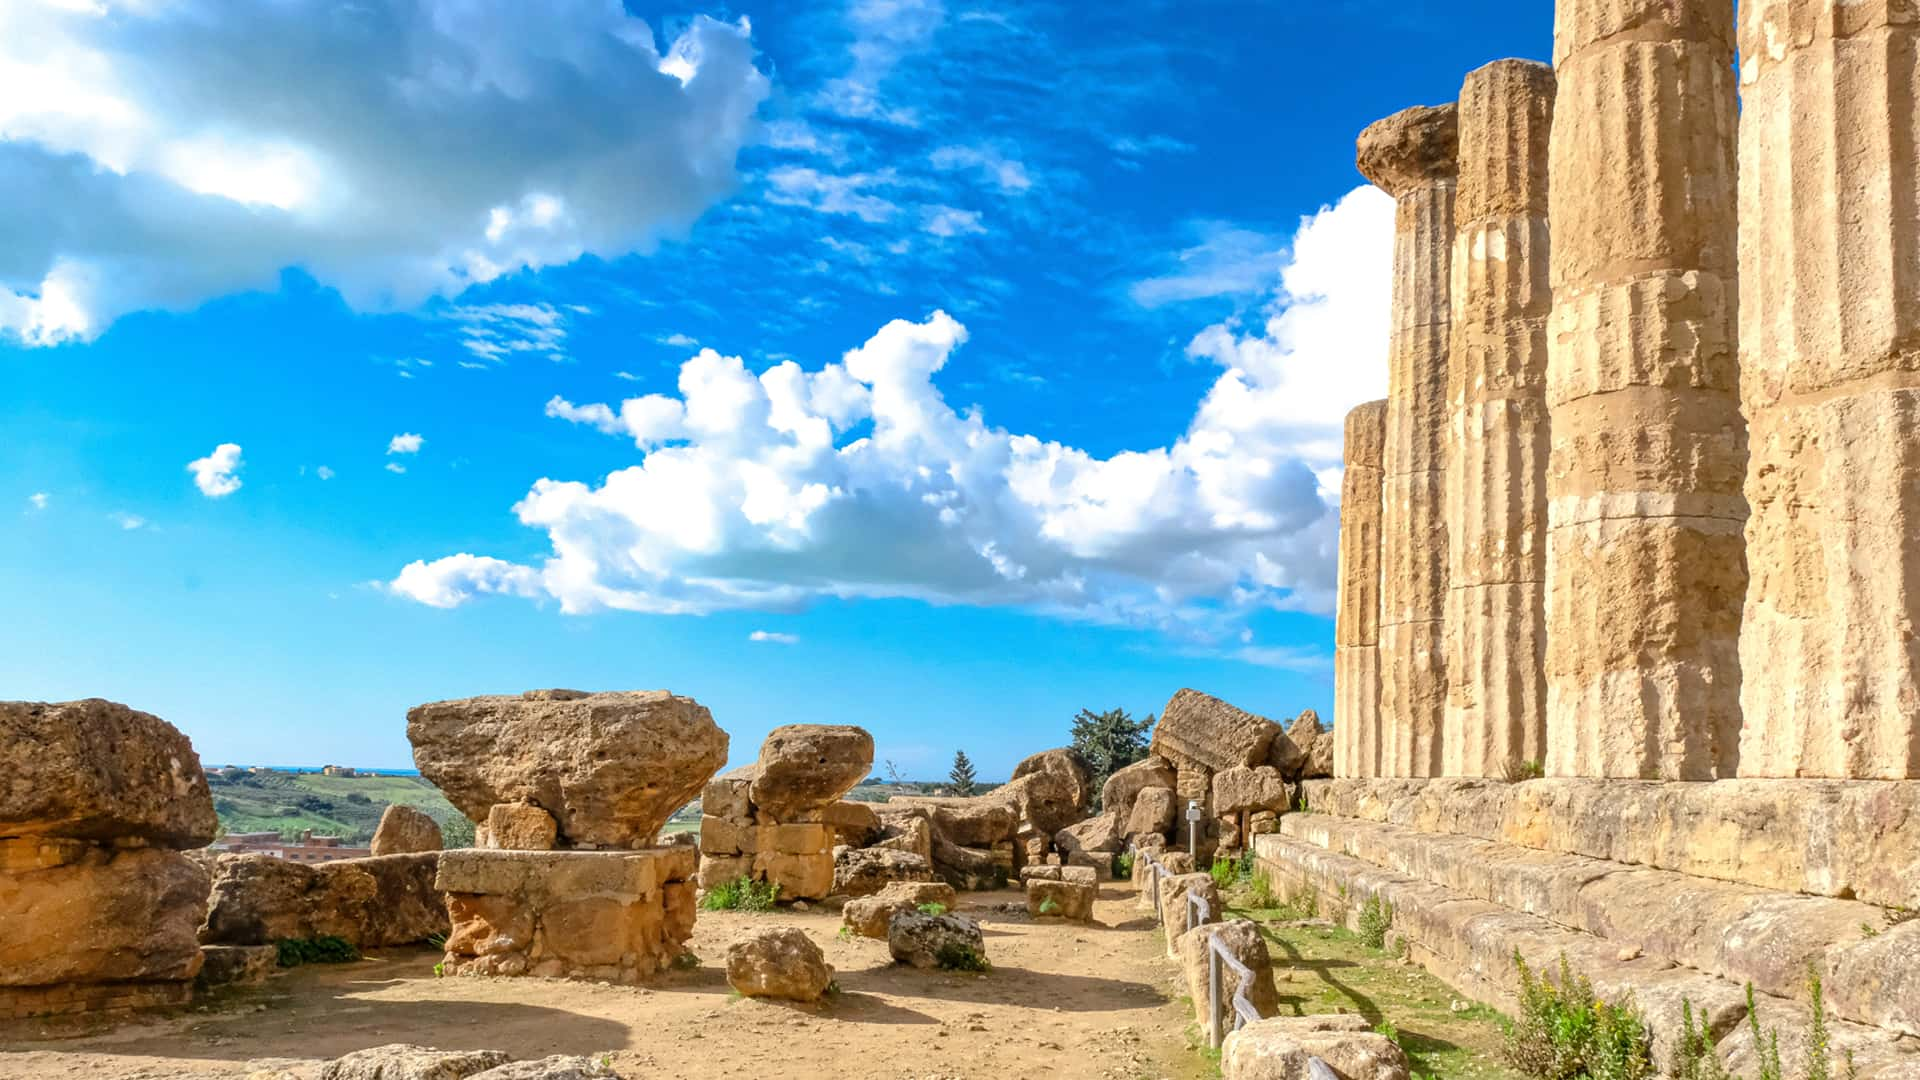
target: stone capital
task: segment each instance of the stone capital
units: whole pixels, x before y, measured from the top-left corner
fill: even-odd
[[[1437,106],[1418,106],[1404,110],[1367,126],[1357,141],[1357,168],[1368,180],[1397,198],[1422,186],[1449,180],[1457,175],[1458,111],[1454,103]]]

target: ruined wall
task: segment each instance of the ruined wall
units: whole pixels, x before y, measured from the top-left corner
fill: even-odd
[[[1451,289],[1452,320],[1448,386],[1450,417],[1445,488],[1450,549],[1446,622],[1448,697],[1442,758],[1444,776],[1501,776],[1510,764],[1545,760],[1545,572],[1549,427],[1545,390],[1547,365],[1546,323],[1552,306],[1548,275],[1548,144],[1553,118],[1556,79],[1547,64],[1504,59],[1474,71],[1464,80],[1459,105],[1459,163]]]
[[[1335,671],[1335,775],[1343,777],[1378,776],[1381,765],[1379,696],[1380,690],[1379,626],[1380,616],[1382,459],[1387,403],[1382,399],[1357,406],[1346,416],[1340,529]]]
[[[1740,666],[1737,639],[1746,579],[1744,546],[1746,431],[1737,406],[1733,0],[1656,4],[1649,0],[1563,0],[1556,7],[1555,61],[1559,84],[1549,156],[1554,304],[1549,326],[1547,391],[1552,432],[1548,488],[1548,772],[1554,775],[1702,780],[1729,774],[1738,756]]]
[[[1447,680],[1444,633],[1448,537],[1444,500],[1447,367],[1451,331],[1450,266],[1454,232],[1456,106],[1407,109],[1370,126],[1359,138],[1357,163],[1364,176],[1397,199],[1388,400],[1383,453],[1381,610],[1379,637],[1382,776],[1431,776],[1440,773]]]
[[[1745,539],[1752,572],[1740,642],[1743,715],[1740,774],[1749,777],[1920,778],[1920,640],[1913,632],[1920,589],[1920,337],[1920,123],[1916,23],[1890,6],[1746,0],[1741,12],[1741,389],[1751,427],[1752,459],[1745,490],[1753,508]]]

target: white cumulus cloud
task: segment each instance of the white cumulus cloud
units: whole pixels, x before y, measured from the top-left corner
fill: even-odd
[[[35,492],[28,496],[27,501],[32,511],[37,512],[45,509],[49,503],[50,497],[46,492]]]
[[[193,475],[194,483],[203,495],[212,498],[220,498],[233,494],[243,486],[237,474],[243,464],[241,446],[233,443],[221,443],[207,456],[190,462],[185,468]]]
[[[18,208],[0,250],[0,333],[35,345],[95,336],[129,310],[184,309],[235,290],[275,288],[281,269],[299,266],[362,310],[401,310],[517,270],[647,250],[663,236],[678,233],[737,184],[735,161],[770,85],[756,66],[747,27],[697,16],[669,43],[612,0],[563,4],[473,3],[462,0],[284,0],[274,3],[16,0],[0,5],[0,205]],[[516,320],[511,332],[469,336],[475,354],[558,348],[550,329]]]
[[[407,454],[417,454],[424,445],[424,437],[416,433],[401,433],[391,437],[386,451],[386,455]]]
[[[707,348],[681,365],[676,394],[648,394],[614,404],[549,400],[548,416],[634,441],[642,457],[599,483],[542,478],[514,508],[522,524],[546,532],[553,552],[537,566],[458,556],[410,564],[393,590],[444,607],[485,592],[546,596],[570,614],[610,609],[663,613],[793,609],[819,597],[909,597],[944,603],[1016,604],[1069,617],[1160,627],[1227,641],[1248,661],[1294,667],[1303,660],[1238,638],[1236,619],[1262,606],[1328,612],[1333,601],[1341,431],[1347,409],[1383,391],[1393,207],[1384,195],[1363,188],[1301,223],[1265,324],[1253,332],[1225,323],[1199,333],[1189,352],[1222,368],[1183,436],[1171,445],[1101,456],[1054,441],[993,426],[976,410],[950,406],[935,381],[968,332],[943,311],[918,322],[896,320],[835,362],[810,371],[789,360],[755,374],[740,360]]]

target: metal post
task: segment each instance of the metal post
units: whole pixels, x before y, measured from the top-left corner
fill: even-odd
[[[1223,1002],[1221,966],[1219,953],[1213,948],[1209,938],[1208,961],[1208,991],[1209,1031],[1210,1047],[1217,1050],[1223,1042],[1221,1009]]]
[[[1194,868],[1196,872],[1201,871],[1198,858],[1199,853],[1197,836],[1200,817],[1200,808],[1198,800],[1190,800],[1187,812],[1187,818],[1189,825],[1189,852],[1194,860]]]

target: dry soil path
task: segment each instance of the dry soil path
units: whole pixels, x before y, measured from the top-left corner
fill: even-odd
[[[962,909],[981,918],[993,971],[983,975],[933,973],[892,965],[882,941],[838,938],[839,917],[827,909],[759,915],[702,912],[691,946],[704,963],[645,988],[535,979],[435,978],[433,953],[392,951],[350,965],[302,968],[279,974],[261,989],[232,992],[195,1010],[53,1039],[42,1028],[0,1033],[0,1077],[105,1080],[169,1077],[242,1077],[269,1066],[317,1077],[319,1063],[356,1049],[398,1041],[449,1048],[495,1048],[524,1060],[556,1053],[610,1055],[625,1077],[790,1077],[959,1078],[1023,1076],[1189,1080],[1207,1074],[1206,1065],[1185,1039],[1190,1020],[1156,926],[1138,911],[1126,885],[1105,885],[1091,926],[1026,917],[1017,892],[969,894]],[[723,976],[726,945],[744,932],[771,925],[799,925],[819,943],[836,969],[841,992],[814,1008],[771,1003],[732,996]]]

